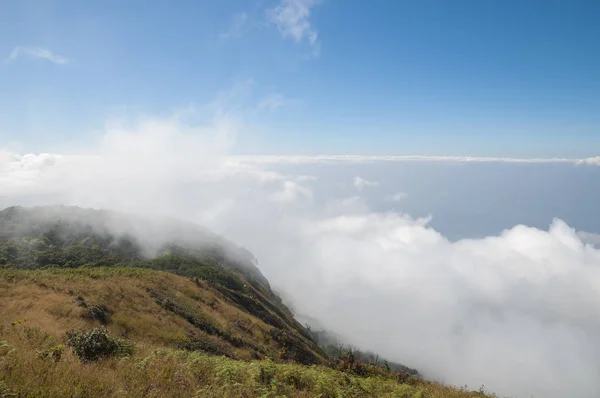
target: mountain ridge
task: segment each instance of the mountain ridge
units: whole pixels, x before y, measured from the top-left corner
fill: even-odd
[[[13,207],[0,211],[0,266],[7,269],[20,270],[94,269],[103,270],[126,268],[166,271],[190,279],[198,287],[211,290],[214,298],[242,310],[247,316],[258,318],[269,333],[272,328],[294,332],[286,338],[293,340],[297,351],[302,352],[302,363],[326,363],[326,356],[305,329],[296,321],[291,312],[271,289],[269,284],[256,265],[256,261],[250,252],[205,229],[184,223],[178,224],[152,221],[111,211],[62,206],[29,208]],[[187,320],[193,325],[198,321],[182,303],[178,304],[167,289],[147,286],[146,291],[150,298]],[[214,325],[204,324],[205,332],[222,337],[227,335]],[[260,352],[255,352],[255,356],[261,357]],[[165,224],[167,230],[159,230]],[[233,344],[242,344],[234,339]],[[229,346],[233,342],[225,339]]]

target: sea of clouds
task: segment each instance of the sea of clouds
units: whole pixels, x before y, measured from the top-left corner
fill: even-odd
[[[229,155],[240,126],[223,116],[201,125],[185,124],[177,115],[160,119],[149,117],[109,125],[95,144],[84,148],[66,148],[61,154],[18,154],[0,150],[0,206],[62,204],[171,216],[203,224],[254,252],[265,275],[297,313],[316,319],[321,326],[342,336],[347,342],[415,368],[432,379],[476,389],[481,386],[505,396],[531,397],[600,397],[600,262],[598,214],[600,169],[595,160],[530,160],[463,158],[291,157],[245,157]]]

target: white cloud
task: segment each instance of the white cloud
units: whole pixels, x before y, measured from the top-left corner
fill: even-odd
[[[56,64],[63,65],[68,63],[71,61],[69,59],[60,55],[53,53],[51,50],[39,47],[28,47],[16,46],[12,51],[8,57],[6,58],[5,62],[10,62],[15,60],[24,55],[30,57],[49,61]]]
[[[599,390],[594,375],[600,368],[597,357],[600,341],[596,338],[590,341],[582,335],[600,327],[594,315],[600,305],[600,252],[583,246],[574,231],[557,219],[548,232],[522,226],[518,226],[497,236],[453,243],[428,226],[428,219],[415,220],[399,214],[380,214],[366,211],[361,214],[303,218],[293,223],[287,220],[285,231],[271,237],[259,256],[274,282],[283,286],[302,312],[318,318],[328,328],[336,330],[355,344],[375,350],[417,367],[426,374],[457,384],[468,383],[473,389],[482,384],[502,395],[559,397],[567,395],[593,397]],[[339,201],[347,206],[359,202],[359,197]],[[290,266],[279,270],[276,265],[284,262]]]
[[[386,201],[399,202],[407,198],[408,196],[408,194],[404,192],[399,192],[397,193],[386,197]]]
[[[380,184],[376,181],[369,181],[362,178],[358,176],[356,176],[353,182],[354,186],[358,189],[361,190],[366,187],[374,186],[378,186]]]
[[[306,38],[317,54],[319,48],[318,33],[312,26],[310,20],[311,9],[319,3],[319,0],[281,0],[278,4],[268,10],[268,15],[271,21],[275,23],[280,33],[284,37],[291,37],[297,42],[301,42]]]
[[[600,166],[600,156],[596,157],[593,157],[585,159],[578,160],[576,163],[579,165],[583,165]]]
[[[246,12],[240,12],[233,15],[231,23],[228,29],[220,35],[220,40],[226,40],[240,37],[246,28],[248,24],[249,17]]]

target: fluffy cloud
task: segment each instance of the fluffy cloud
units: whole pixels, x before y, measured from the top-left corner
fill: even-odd
[[[562,221],[554,219],[547,231],[518,225],[497,235],[476,239],[450,240],[430,226],[431,218],[414,218],[402,213],[374,211],[363,197],[324,197],[313,192],[310,178],[271,169],[271,163],[246,161],[227,155],[242,124],[220,116],[199,124],[185,123],[181,117],[175,116],[165,119],[148,118],[109,124],[102,139],[92,148],[84,148],[74,154],[15,155],[0,151],[0,205],[62,203],[174,216],[205,224],[251,250],[260,261],[260,267],[273,285],[285,293],[299,313],[317,318],[323,326],[343,336],[348,342],[417,368],[429,377],[476,389],[482,384],[501,395],[559,397],[598,397],[600,392],[597,376],[600,370],[600,252]],[[357,187],[372,186],[373,182],[356,177]],[[319,178],[320,166],[309,172]]]
[[[63,65],[68,63],[71,61],[69,59],[60,55],[53,53],[51,50],[39,47],[28,47],[16,46],[12,51],[8,57],[6,58],[5,62],[10,62],[15,60],[22,56],[26,56],[39,59],[45,60],[59,65]]]
[[[582,243],[577,235],[562,221],[555,220],[548,231],[518,226],[498,236],[452,243],[427,225],[428,219],[415,220],[400,214],[379,214],[366,211],[356,214],[286,220],[286,228],[271,236],[269,246],[262,249],[259,241],[252,242],[268,276],[292,298],[297,309],[320,320],[325,327],[336,331],[356,345],[374,350],[416,367],[431,377],[458,384],[466,383],[475,388],[482,384],[501,394],[554,397],[569,396],[593,397],[600,391],[594,375],[600,370],[598,338],[593,337],[600,326],[595,316],[600,302],[600,252]]]

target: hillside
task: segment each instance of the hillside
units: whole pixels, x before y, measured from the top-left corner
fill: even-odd
[[[59,206],[42,208],[10,208],[0,212],[0,382],[0,397],[19,396],[59,397],[66,396],[152,396],[405,396],[460,397],[475,394],[420,380],[417,376],[358,361],[352,352],[328,356],[310,332],[297,322],[289,310],[273,292],[249,252],[199,227],[165,220],[151,222],[117,213]]]
[[[31,305],[27,312],[56,312],[66,326],[85,326],[76,308],[78,304],[90,313],[94,309],[99,315],[90,315],[87,327],[98,321],[105,323],[119,335],[143,339],[160,346],[197,346],[213,353],[243,359],[279,356],[305,364],[325,363],[325,355],[270,288],[267,281],[253,263],[250,253],[208,232],[184,225],[177,230],[170,224],[159,233],[160,226],[110,212],[61,207],[27,209],[10,208],[0,212],[0,265],[8,269],[26,270],[49,269],[44,272],[10,274],[13,279],[20,275],[36,283],[27,287],[15,302]],[[93,279],[98,272],[108,281],[106,285]],[[153,238],[142,241],[136,237],[144,234]],[[45,305],[54,301],[57,307],[49,310]],[[59,286],[50,284],[67,277]],[[95,273],[76,273],[81,268]],[[71,272],[55,272],[59,270],[75,270]]]

